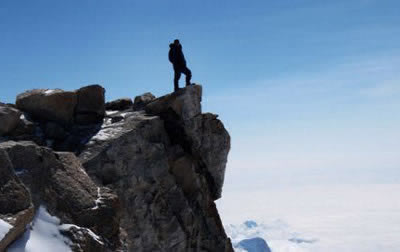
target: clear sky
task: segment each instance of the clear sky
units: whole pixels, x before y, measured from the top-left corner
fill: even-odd
[[[74,89],[87,84],[98,83],[106,87],[108,100],[126,96],[132,97],[149,91],[159,96],[172,91],[172,69],[167,57],[169,43],[177,37],[181,40],[186,58],[193,73],[193,81],[202,84],[204,88],[203,109],[219,114],[232,136],[232,149],[228,165],[225,190],[241,189],[269,185],[336,183],[400,183],[400,5],[399,1],[363,0],[311,1],[306,0],[254,1],[217,1],[213,0],[191,1],[164,0],[156,1],[107,1],[97,0],[45,1],[1,0],[0,5],[0,102],[13,102],[18,93],[30,88],[51,88]]]

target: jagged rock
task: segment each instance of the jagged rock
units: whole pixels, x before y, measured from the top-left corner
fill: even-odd
[[[222,189],[227,161],[227,157],[230,149],[230,137],[221,121],[217,119],[217,115],[209,113],[197,115],[197,116],[186,122],[184,129],[185,133],[191,140],[191,151],[203,164],[207,169],[213,179],[213,189],[214,199],[217,199],[221,197]]]
[[[81,124],[93,124],[98,123],[102,121],[105,113],[105,89],[99,85],[95,84],[95,85],[86,86],[81,88],[76,91],[77,97],[77,104],[75,110],[75,119],[76,123]]]
[[[20,120],[21,112],[16,109],[4,104],[0,104],[0,136],[8,134],[12,132],[18,125]]]
[[[32,221],[34,213],[33,206],[31,202],[31,196],[28,190],[15,174],[14,172],[14,168],[7,154],[4,150],[0,149],[0,221],[0,225],[8,225],[9,229],[2,233],[0,233],[0,251],[4,251],[6,247],[24,232],[26,225]]]
[[[152,93],[148,92],[141,95],[135,97],[133,107],[134,110],[138,110],[143,109],[145,105],[146,105],[155,99],[155,97]]]
[[[202,87],[199,85],[191,85],[183,89],[178,90],[178,91],[162,97],[160,97],[147,104],[145,110],[151,114],[163,116],[168,113],[173,112],[173,115],[167,115],[170,116],[175,116],[179,123],[185,123],[185,121],[189,120],[198,115],[201,114],[201,109]]]
[[[41,120],[51,121],[59,123],[63,125],[69,125],[73,123],[74,114],[74,110],[77,103],[77,96],[75,92],[65,91],[58,89],[50,90],[52,89],[33,89],[18,95],[16,100],[16,104],[17,108]]]
[[[114,239],[118,237],[119,225],[119,199],[108,188],[96,186],[86,173],[81,164],[74,154],[65,152],[64,153],[58,152],[56,156],[63,166],[53,170],[49,180],[49,184],[46,189],[45,196],[48,202],[48,206],[60,215],[61,212],[64,216],[63,221],[70,220],[69,223],[74,223],[80,226],[90,228],[110,240]]]
[[[106,188],[96,186],[88,176],[78,160],[73,153],[63,153],[59,152],[55,153],[47,148],[40,147],[31,142],[18,142],[8,141],[0,144],[0,150],[7,152],[10,160],[14,167],[18,167],[17,172],[24,183],[28,186],[35,197],[34,200],[35,205],[45,204],[49,211],[56,214],[64,223],[73,223],[79,226],[89,228],[95,231],[103,237],[107,238],[109,243],[106,247],[113,248],[117,248],[119,241],[119,201],[116,195]]]
[[[128,98],[120,98],[122,99],[113,100],[115,101],[108,102],[105,104],[105,108],[106,110],[117,111],[115,110],[120,111],[125,110],[131,108],[133,105],[132,99]]]
[[[223,184],[228,152],[230,149],[230,137],[223,125],[217,118],[217,116],[210,113],[201,114],[201,103],[202,89],[200,85],[191,85],[174,93],[158,98],[146,106],[146,112],[150,114],[159,115],[165,122],[165,127],[169,135],[172,142],[179,144],[183,147],[185,151],[195,156],[198,161],[200,167],[208,171],[207,175],[209,186],[215,199],[220,198]]]
[[[201,93],[201,86],[192,86],[175,93],[155,100],[146,106],[146,112],[125,112],[118,122],[108,121],[86,146],[80,155],[83,165],[90,176],[99,183],[112,188],[118,195],[121,200],[122,208],[122,215],[121,226],[127,233],[127,241],[128,251],[232,251],[232,246],[229,239],[225,233],[214,202],[215,190],[210,184],[215,183],[205,163],[191,152],[191,143],[197,141],[190,139],[191,135],[186,135],[184,130],[172,132],[176,125],[178,130],[196,124],[191,122],[196,116],[200,116],[198,120],[207,123],[212,121],[204,118],[209,115],[202,116],[200,107]],[[192,129],[200,134],[213,134],[206,126],[201,129]],[[229,146],[222,145],[226,150],[218,150],[226,154]],[[160,116],[152,116],[146,114],[154,114]],[[208,127],[214,130],[214,125]],[[223,163],[217,165],[225,167]],[[211,120],[217,120],[215,116]]]

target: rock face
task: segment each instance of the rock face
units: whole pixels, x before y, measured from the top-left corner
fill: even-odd
[[[193,85],[172,94],[157,98],[150,94],[145,94],[136,98],[134,105],[119,101],[104,105],[104,88],[94,85],[74,91],[75,101],[68,104],[73,107],[72,114],[55,115],[54,111],[46,115],[37,112],[46,112],[40,106],[55,101],[46,96],[64,93],[66,91],[30,91],[17,97],[17,106],[32,118],[34,136],[26,137],[28,131],[13,131],[0,146],[0,216],[12,216],[28,210],[30,214],[25,214],[23,227],[32,220],[34,210],[43,204],[51,214],[58,217],[64,225],[62,232],[71,242],[72,251],[233,251],[230,240],[226,235],[214,202],[221,194],[230,142],[229,134],[215,115],[201,112],[202,86]],[[0,245],[6,246],[24,231],[21,227],[16,234],[0,241]],[[15,141],[22,136],[34,141]],[[61,110],[67,111],[65,104],[61,104]],[[105,107],[115,110],[105,113]],[[104,117],[103,124],[96,122]]]
[[[160,98],[148,104],[145,109],[148,113],[158,115],[164,120],[166,129],[173,143],[180,145],[186,153],[190,153],[197,161],[199,166],[207,172],[206,176],[214,199],[220,198],[221,194],[227,160],[227,156],[230,149],[230,137],[223,125],[217,118],[217,116],[210,113],[201,114],[201,106],[202,88],[198,85],[194,85],[174,93]]]

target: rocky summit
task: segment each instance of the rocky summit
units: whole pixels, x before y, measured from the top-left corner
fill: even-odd
[[[221,197],[227,158],[230,147],[230,137],[217,115],[201,111],[202,89],[201,85],[192,85],[157,99],[151,92],[132,98],[124,98],[105,103],[105,89],[99,85],[90,85],[74,91],[66,91],[59,89],[40,89],[30,90],[18,95],[15,104],[0,104],[0,251],[12,250],[21,244],[25,245],[36,236],[28,234],[41,226],[35,223],[44,216],[54,225],[52,239],[58,239],[71,251],[233,251],[231,243],[225,232],[214,201]]]

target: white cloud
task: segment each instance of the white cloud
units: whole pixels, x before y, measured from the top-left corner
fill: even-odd
[[[239,191],[224,193],[222,199],[217,201],[218,209],[229,234],[234,241],[255,236],[259,236],[265,239],[274,252],[298,251],[311,252],[334,252],[338,251],[345,252],[374,252],[378,251],[397,252],[400,247],[400,241],[398,237],[400,233],[400,199],[395,192],[400,191],[400,185],[353,185],[325,186],[313,186],[266,189],[249,192]],[[261,225],[257,228],[248,230],[239,224],[247,220],[254,220]],[[298,243],[291,241],[291,238],[305,239],[313,242]]]

